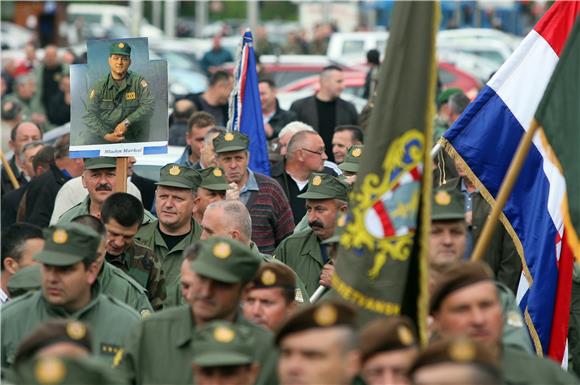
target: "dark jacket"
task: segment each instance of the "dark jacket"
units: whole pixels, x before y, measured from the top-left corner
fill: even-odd
[[[319,127],[316,100],[314,95],[296,101],[292,104],[290,110],[297,114],[297,120],[298,120],[308,124],[318,131]],[[336,99],[336,117],[335,126],[350,124],[354,125],[358,124],[358,114],[355,106],[351,103],[340,98]]]
[[[272,137],[268,137],[267,140],[273,139],[278,137],[279,133],[285,125],[293,121],[297,121],[297,116],[295,112],[281,109],[279,105],[277,98],[276,101],[276,109],[274,115],[270,118],[268,122],[272,127],[274,131]]]
[[[197,111],[204,111],[210,113],[216,120],[218,126],[224,126],[228,123],[229,110],[228,103],[220,106],[213,106],[217,109],[221,109],[221,114],[218,116],[215,115],[213,111],[206,109],[204,104],[202,101],[202,93],[197,93],[195,94],[187,94],[184,98],[189,100],[193,102],[196,107]]]
[[[513,241],[501,221],[497,225],[484,256],[484,260],[491,268],[495,274],[496,280],[506,285],[516,294],[522,267],[521,261]],[[491,212],[491,207],[480,193],[476,192],[472,196],[472,224],[470,229],[472,236],[473,246],[475,246],[480,236],[487,218]],[[454,178],[441,187],[448,189],[454,188],[461,191],[461,178]]]
[[[173,146],[186,146],[187,144],[186,139],[186,135],[188,131],[188,126],[187,121],[178,121],[172,123],[169,128],[169,132],[168,145]]]
[[[131,177],[131,182],[134,183],[141,193],[141,198],[143,205],[146,210],[151,210],[154,202],[155,192],[156,188],[155,181],[138,175],[134,173]]]
[[[14,190],[14,186],[12,184],[8,175],[7,171],[2,166],[1,175],[1,194],[3,195],[6,193]],[[23,173],[18,171],[15,161],[15,154],[8,162],[18,182],[22,186],[28,183]]]
[[[306,191],[307,187],[306,184],[302,190],[298,190],[298,186],[292,178],[285,170],[285,161],[275,163],[271,170],[272,178],[276,180],[280,185],[285,194],[288,199],[292,211],[295,225],[296,223],[297,225],[306,214],[305,199],[297,197]],[[336,176],[338,175],[329,167],[324,167],[322,172],[329,175]]]
[[[18,189],[14,190],[2,195],[1,202],[2,211],[1,212],[1,225],[3,229],[7,228],[11,225],[17,222],[17,216],[20,203],[28,187],[28,183],[27,185],[22,186]]]
[[[71,178],[63,173],[53,162],[50,166],[50,170],[35,178],[30,181],[26,195],[26,205],[25,222],[31,223],[41,227],[48,227],[54,207],[56,196],[63,184],[67,182]]]

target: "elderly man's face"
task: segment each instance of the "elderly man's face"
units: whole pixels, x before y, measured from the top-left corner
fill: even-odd
[[[124,55],[113,54],[109,56],[108,62],[111,69],[111,74],[114,79],[123,79],[126,75],[131,64],[130,56]]]
[[[225,177],[228,183],[233,183],[231,182],[239,183],[242,181],[246,173],[249,160],[249,155],[247,151],[241,150],[243,151],[236,151],[221,153],[217,155],[218,164],[225,172]]]
[[[24,145],[27,143],[35,141],[40,141],[42,138],[42,134],[38,126],[37,127],[34,123],[26,122],[19,125],[16,133],[15,140],[9,142],[9,145],[15,154],[20,154]]]
[[[338,201],[334,199],[307,199],[306,203],[308,223],[314,233],[321,241],[329,238],[334,234],[336,227],[336,222],[339,211],[346,211],[347,207],[346,204],[338,203]]]
[[[431,228],[429,242],[429,263],[438,267],[444,267],[461,260],[465,253],[467,234],[467,228],[464,220],[450,220],[446,221],[433,221]]]

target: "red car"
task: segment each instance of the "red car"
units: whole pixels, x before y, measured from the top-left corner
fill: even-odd
[[[476,95],[482,84],[474,77],[460,70],[449,63],[439,62],[438,65],[439,78],[444,88],[460,88],[469,96]],[[361,97],[362,98],[366,74],[363,69],[358,71],[344,71],[344,76],[345,92]],[[319,76],[316,75],[301,79],[279,88],[279,92],[293,92],[301,90],[310,89],[314,92],[319,89]]]

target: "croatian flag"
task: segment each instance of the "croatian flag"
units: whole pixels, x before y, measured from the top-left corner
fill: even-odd
[[[491,79],[454,125],[444,134],[443,145],[452,156],[467,166],[483,196],[493,205],[500,187],[520,140],[528,129],[570,32],[580,11],[580,2],[556,1],[522,42],[518,48]],[[570,303],[573,256],[566,242],[562,242],[566,235],[561,209],[566,190],[564,177],[558,169],[548,158],[540,137],[536,133],[529,153],[501,216],[502,222],[513,239],[522,261],[523,269],[516,295],[538,355],[546,355],[561,363],[565,355]]]
[[[239,56],[234,73],[234,87],[230,99],[230,108],[229,115],[228,130],[234,131],[238,131],[248,136],[249,140],[249,149],[250,153],[249,168],[254,171],[268,175],[270,175],[270,167],[266,137],[264,129],[261,104],[258,86],[258,77],[256,67],[256,62],[253,45],[252,33],[248,30],[244,33],[242,44],[239,52]]]

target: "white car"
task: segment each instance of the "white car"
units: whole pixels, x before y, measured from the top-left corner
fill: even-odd
[[[181,156],[185,147],[179,146],[168,146],[168,151],[166,154],[146,155],[136,157],[136,163],[134,167],[135,172],[139,175],[153,180],[158,181],[160,169],[167,164],[176,162]]]

